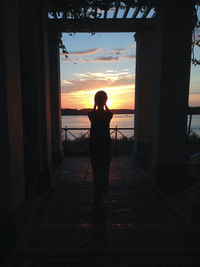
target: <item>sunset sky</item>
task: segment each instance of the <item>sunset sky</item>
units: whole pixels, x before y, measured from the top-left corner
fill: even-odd
[[[61,54],[61,64],[62,108],[75,108],[79,109],[92,107],[94,95],[98,90],[103,90],[107,92],[109,101],[107,105],[111,108],[134,108],[135,70],[135,64],[136,44],[134,38],[134,33],[97,33],[93,35],[86,33],[81,33],[71,36],[68,34],[63,34],[63,41],[69,53],[69,61]],[[191,106],[200,106],[200,66],[191,66],[190,98],[189,101]],[[200,48],[195,53],[200,59]]]

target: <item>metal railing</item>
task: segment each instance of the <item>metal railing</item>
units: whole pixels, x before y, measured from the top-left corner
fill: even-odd
[[[70,141],[75,141],[75,143],[79,143],[80,148],[81,146],[81,141],[83,144],[83,141],[87,139],[90,135],[90,128],[84,128],[86,127],[80,128],[68,128],[66,125],[63,129],[62,127],[62,136],[63,148],[66,153],[64,154],[67,154],[68,146],[69,148],[68,144],[72,142]],[[129,136],[129,137],[121,131],[134,131],[134,128],[118,127],[116,126],[115,128],[112,127],[110,128],[110,132],[112,143],[114,154],[117,155],[119,150],[119,146],[118,145],[121,139],[125,139],[128,141],[133,141],[134,135]],[[77,136],[72,132],[77,131],[79,132],[79,136]],[[85,133],[84,134],[80,131],[85,131]]]

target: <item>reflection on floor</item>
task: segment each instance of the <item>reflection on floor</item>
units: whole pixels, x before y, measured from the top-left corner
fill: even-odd
[[[24,261],[24,266],[54,267],[75,266],[200,266],[200,257],[196,250],[198,246],[193,244],[188,233],[192,233],[188,229],[191,208],[180,209],[171,203],[170,200],[154,189],[151,180],[137,173],[133,168],[131,161],[128,157],[117,157],[112,159],[110,174],[110,192],[105,209],[96,209],[93,205],[93,191],[91,166],[87,157],[68,157],[64,159],[62,172],[58,183],[52,193],[47,204],[36,221],[29,226],[24,239],[19,248],[18,255],[20,262]]]

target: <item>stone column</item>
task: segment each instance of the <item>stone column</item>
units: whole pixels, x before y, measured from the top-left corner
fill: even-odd
[[[40,122],[42,117],[40,95],[41,93],[39,67],[40,62],[39,55],[39,42],[40,42],[38,34],[38,8],[37,1],[32,0],[30,1],[19,1],[19,6],[20,44],[20,61],[21,79],[22,101],[23,125],[24,147],[25,172],[26,184],[26,198],[30,201],[34,199],[38,194],[40,190],[39,185],[41,182],[41,173],[43,172],[42,151],[42,146],[41,144],[43,136],[42,132],[45,128],[45,124]]]
[[[39,42],[39,64],[38,68],[39,76],[40,100],[40,115],[41,113],[40,127],[42,131],[42,136],[41,143],[42,151],[43,173],[44,189],[50,182],[50,177],[52,174],[52,160],[51,137],[51,112],[50,95],[49,72],[49,55],[48,50],[49,52],[48,43],[48,25],[47,4],[47,0],[42,1],[38,1],[39,10],[38,13],[38,21],[37,25]]]
[[[1,157],[0,200],[0,250],[8,252],[13,249],[14,249],[17,232],[23,220],[19,221],[24,213],[25,201],[24,162],[23,143],[22,114],[21,105],[20,71],[19,59],[18,26],[18,16],[17,1],[2,0],[0,3],[0,34],[1,38],[0,47],[1,54],[0,75],[0,123],[1,127],[0,150]]]
[[[156,35],[155,31],[151,30],[147,31],[140,31],[135,34],[136,44],[136,71],[135,94],[135,133],[134,138],[135,142],[134,145],[134,159],[136,164],[140,166],[145,165],[149,163],[151,153],[152,137],[152,105],[154,89],[155,81],[155,70],[153,66],[154,64],[156,54],[155,45],[156,39]]]
[[[39,138],[40,146],[40,170],[41,168],[40,177],[40,183],[39,188],[40,192],[43,192],[49,187],[51,178],[53,173],[52,170],[52,165],[51,142],[51,113],[50,98],[49,75],[49,70],[48,47],[48,23],[47,2],[46,0],[42,1],[36,1],[37,9],[37,17],[35,20],[37,31],[37,47],[38,51],[37,53],[38,61],[37,65],[38,79],[38,102],[39,108],[38,110],[39,114],[39,118],[40,140]]]
[[[20,25],[20,56],[21,74],[22,96],[23,123],[24,143],[25,164],[26,186],[26,195],[28,200],[31,201],[40,193],[41,193],[48,188],[51,172],[51,127],[50,106],[49,83],[48,60],[48,42],[47,38],[48,34],[47,19],[47,14],[45,2],[31,0],[24,2],[19,0],[19,9],[20,15],[19,19]]]
[[[49,59],[50,81],[50,91],[51,113],[51,133],[52,139],[51,137],[52,143],[51,141],[52,149],[52,159],[55,166],[59,166],[61,163],[61,95],[60,74],[60,59],[58,43],[58,33],[55,29],[51,28],[50,30],[49,28]]]
[[[158,40],[156,44],[157,54],[155,58],[155,62],[152,68],[156,68],[157,76],[155,86],[153,108],[154,106],[153,115],[152,148],[152,157],[151,161],[152,169],[152,174],[157,183],[172,186],[181,186],[187,183],[187,174],[185,166],[186,152],[186,148],[185,144],[186,140],[187,116],[187,109],[189,90],[190,68],[192,29],[192,5],[191,1],[160,1],[160,5],[157,17],[157,24]]]

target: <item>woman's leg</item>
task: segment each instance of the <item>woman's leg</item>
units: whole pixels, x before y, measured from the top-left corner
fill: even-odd
[[[109,179],[110,159],[110,154],[108,153],[104,153],[106,154],[95,155],[91,155],[91,164],[93,172],[93,180],[95,197],[97,200],[101,200],[104,197],[108,195],[109,189]]]

